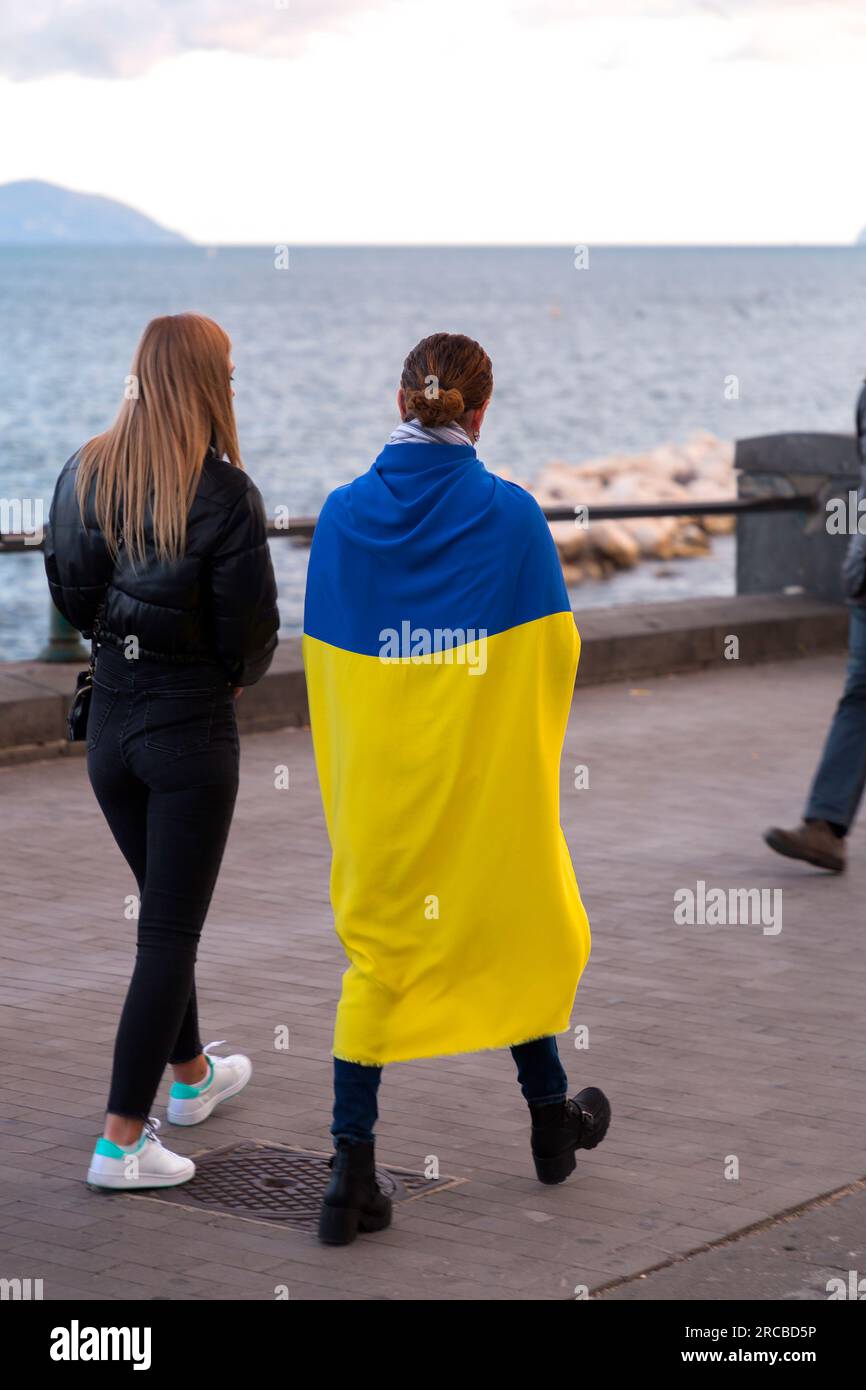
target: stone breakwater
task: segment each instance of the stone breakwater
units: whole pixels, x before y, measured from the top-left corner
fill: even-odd
[[[578,520],[550,522],[567,583],[607,577],[616,570],[632,568],[645,559],[659,560],[706,555],[712,547],[712,536],[735,530],[734,516],[689,516],[592,521],[593,507],[623,504],[731,500],[735,498],[734,444],[704,432],[695,432],[682,444],[667,443],[643,453],[605,456],[577,464],[552,461],[527,486],[542,507],[570,506],[587,508],[588,524]]]

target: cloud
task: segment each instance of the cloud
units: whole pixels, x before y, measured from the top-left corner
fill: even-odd
[[[264,56],[294,56],[312,33],[340,26],[360,11],[374,8],[374,0],[245,0],[132,0],[131,4],[116,0],[0,0],[0,74],[15,80],[29,80],[67,73],[99,78],[126,78],[138,76],[162,59],[192,51],[220,50]]]
[[[353,19],[393,4],[397,13],[415,7],[420,25],[432,23],[430,0],[0,0],[0,76],[23,81],[70,73],[93,78],[123,79],[139,76],[161,60],[186,53],[218,50],[269,58],[296,57],[312,34],[348,28]],[[470,4],[489,7],[494,24],[500,16],[534,30],[571,25],[583,59],[601,66],[627,63],[639,53],[648,28],[656,30],[655,20],[677,26],[678,35],[701,29],[707,53],[716,44],[716,58],[762,57],[778,61],[844,53],[846,45],[866,36],[866,11],[861,0],[792,0],[470,0]]]
[[[661,17],[680,18],[704,14],[730,20],[745,17],[783,17],[795,12],[817,11],[815,0],[517,0],[513,11],[537,22],[586,18],[616,17]],[[822,14],[858,22],[862,17],[861,0],[825,0],[820,9]]]
[[[819,7],[814,0],[514,0],[513,14],[521,22],[536,29],[568,24],[571,33],[579,35],[583,54],[619,67],[638,57],[651,34],[670,35],[669,43],[706,61],[754,59],[779,63],[808,61],[847,62],[863,61],[862,41],[866,38],[866,11],[861,0],[824,0]]]

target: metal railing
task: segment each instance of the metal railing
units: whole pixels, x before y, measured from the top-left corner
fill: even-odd
[[[548,521],[575,521],[579,515],[582,522],[672,517],[693,517],[797,511],[814,512],[820,507],[820,497],[814,494],[798,494],[790,496],[771,496],[756,498],[739,498],[722,501],[669,502],[606,505],[581,504],[546,507],[542,510]],[[49,641],[35,660],[51,662],[85,662],[88,656],[77,633],[51,603]],[[317,516],[297,517],[284,526],[268,523],[268,539],[310,540],[315,530]],[[0,533],[0,555],[42,550],[45,543],[20,534]]]
[[[726,500],[621,504],[612,505],[576,504],[542,508],[547,521],[573,521],[579,513],[585,512],[588,521],[675,517],[694,517],[782,511],[816,511],[821,500],[814,494],[798,494],[789,496],[771,496],[756,498],[735,498]],[[314,516],[300,516],[285,525],[268,524],[268,538],[311,539],[318,519]],[[0,533],[0,554],[43,549],[43,542],[30,540],[24,534]]]

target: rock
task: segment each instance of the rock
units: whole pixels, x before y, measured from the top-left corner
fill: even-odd
[[[589,530],[572,521],[554,522],[548,523],[562,561],[570,564],[587,553],[590,548]]]
[[[589,507],[589,528],[583,528],[569,521],[551,523],[551,530],[571,585],[637,565],[641,558],[662,560],[708,554],[712,536],[735,530],[735,516],[701,516],[698,508],[692,516],[592,522],[593,506],[635,503],[721,501],[735,497],[734,445],[703,431],[694,431],[684,443],[666,443],[636,455],[617,454],[572,464],[556,459],[543,468],[529,488],[542,506]]]
[[[567,586],[575,586],[581,583],[587,575],[584,566],[577,564],[567,562],[563,562],[562,566],[563,576]]]
[[[700,523],[707,534],[730,534],[736,530],[736,517],[732,515],[712,515],[699,518]]]
[[[640,518],[623,522],[622,525],[628,529],[639,548],[641,556],[648,558],[669,559],[675,554],[675,546],[680,527],[680,519],[672,517],[662,518]]]
[[[679,530],[672,553],[675,558],[686,558],[709,553],[710,549],[710,541],[705,531],[695,523],[688,523]]]
[[[633,568],[640,560],[640,550],[636,541],[623,524],[613,521],[601,521],[590,525],[589,535],[593,546],[605,557],[612,561],[619,568]]]

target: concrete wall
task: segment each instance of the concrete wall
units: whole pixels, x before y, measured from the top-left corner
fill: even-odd
[[[740,440],[736,446],[735,467],[739,470],[738,489],[740,497],[792,496],[808,494],[815,498],[819,508],[814,512],[781,512],[739,516],[737,526],[737,592],[741,594],[778,593],[792,587],[800,587],[808,594],[834,602],[843,602],[841,568],[849,537],[829,535],[826,526],[826,499],[832,495],[847,499],[849,490],[859,485],[859,462],[854,435],[791,433]]]
[[[627,606],[592,610],[576,615],[583,642],[577,687],[617,681],[631,681],[725,664],[725,642],[733,634],[739,638],[739,662],[748,663],[789,659],[821,651],[843,650],[846,641],[848,616],[845,607],[805,596],[772,595]],[[65,739],[65,716],[78,667],[29,662],[0,664],[0,763],[84,752],[81,744],[69,745]],[[256,686],[246,690],[237,707],[242,733],[310,722],[299,638],[282,642],[268,675]]]

